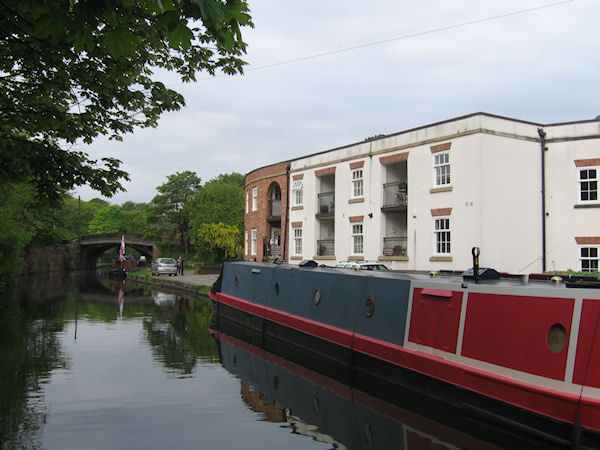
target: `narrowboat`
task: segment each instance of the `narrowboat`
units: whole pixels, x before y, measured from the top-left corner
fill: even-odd
[[[263,343],[273,348],[282,347],[313,355],[304,362],[318,371],[334,367],[347,374],[350,383],[369,387],[376,396],[390,395],[390,385],[457,408],[465,414],[476,413],[490,422],[501,424],[516,432],[540,437],[555,446],[571,446],[577,448],[600,448],[600,289],[596,278],[555,277],[537,280],[535,276],[505,277],[492,269],[479,269],[476,265],[463,273],[414,273],[352,270],[317,266],[314,262],[294,265],[239,261],[225,263],[220,277],[211,290],[216,323],[232,323],[260,336]]]

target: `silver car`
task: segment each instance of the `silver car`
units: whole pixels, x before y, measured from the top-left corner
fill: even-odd
[[[151,267],[151,274],[154,275],[159,276],[164,274],[168,274],[170,276],[174,275],[177,276],[177,263],[175,259],[171,258],[159,258],[154,261]]]

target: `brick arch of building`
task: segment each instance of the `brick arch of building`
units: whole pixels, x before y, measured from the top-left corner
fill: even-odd
[[[252,229],[257,229],[257,247],[255,255],[245,254],[246,259],[264,260],[267,256],[265,250],[270,239],[271,229],[275,227],[280,228],[280,246],[283,259],[286,259],[286,251],[288,239],[287,232],[287,217],[289,184],[288,173],[289,168],[287,162],[285,162],[255,170],[246,176],[246,190],[248,198],[248,210],[245,216],[245,229],[249,236],[247,244],[251,246],[250,238]],[[279,186],[281,205],[281,215],[278,220],[271,214],[270,203],[275,185]],[[252,211],[252,191],[255,186],[258,190],[257,205],[256,211]]]

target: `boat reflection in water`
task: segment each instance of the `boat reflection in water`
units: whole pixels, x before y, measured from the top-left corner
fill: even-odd
[[[273,422],[287,422],[294,433],[310,436],[320,442],[330,443],[332,448],[419,449],[442,449],[446,448],[481,449],[500,448],[494,443],[486,442],[482,436],[496,441],[496,430],[481,426],[476,417],[458,418],[448,406],[433,405],[430,399],[422,399],[409,392],[394,392],[393,398],[402,398],[406,401],[393,402],[376,397],[357,387],[336,380],[347,377],[349,373],[323,374],[291,361],[299,356],[297,348],[293,354],[274,354],[260,347],[260,337],[238,327],[220,322],[213,322],[211,332],[217,341],[222,365],[231,373],[241,379],[241,393],[244,401],[265,420]],[[521,442],[517,436],[502,436],[502,446],[536,448],[536,443],[530,440]],[[457,430],[474,429],[473,434]],[[445,421],[438,421],[441,415]]]

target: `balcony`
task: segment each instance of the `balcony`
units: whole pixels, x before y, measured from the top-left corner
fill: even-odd
[[[407,256],[407,236],[400,236],[396,237],[383,237],[383,256]]]
[[[317,256],[335,256],[334,239],[324,239],[322,240],[317,240]]]
[[[383,186],[383,197],[382,212],[389,212],[406,211],[408,199],[407,194],[407,183],[402,181],[387,182]]]
[[[327,192],[318,194],[318,198],[317,211],[316,217],[319,219],[330,219],[334,218],[335,212],[335,192]]]
[[[268,207],[268,213],[267,220],[271,222],[274,222],[281,221],[281,211],[282,209],[281,200],[275,200],[271,199],[273,200],[269,200]]]
[[[281,256],[281,246],[276,244],[272,244],[267,246],[266,253],[267,254],[264,256],[273,257]]]

